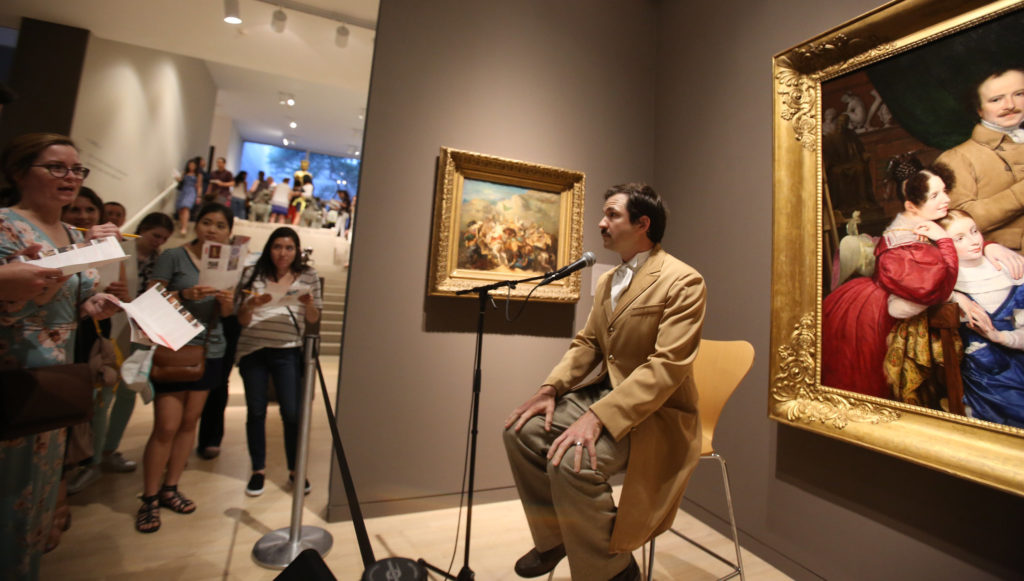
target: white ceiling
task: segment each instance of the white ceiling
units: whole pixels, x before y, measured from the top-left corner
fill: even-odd
[[[346,156],[361,147],[363,122],[370,77],[378,0],[298,0],[303,4],[345,16],[350,33],[347,47],[339,48],[333,43],[338,22],[284,8],[287,15],[286,31],[278,35],[269,26],[275,6],[256,0],[239,0],[242,25],[224,24],[223,1],[219,0],[6,0],[0,3],[0,25],[17,27],[18,19],[23,16],[86,29],[101,38],[204,59],[218,88],[217,111],[234,119],[243,139],[280,145],[283,136],[293,136],[298,148]],[[277,103],[280,91],[294,94],[297,105],[288,110]],[[289,129],[288,121],[296,121],[299,128]]]

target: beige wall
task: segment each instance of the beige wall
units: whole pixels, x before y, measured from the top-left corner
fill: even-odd
[[[784,427],[767,420],[771,215],[772,55],[875,7],[876,0],[807,0],[686,2],[574,1],[465,2],[440,0],[428,4],[383,0],[369,108],[361,200],[354,245],[339,404],[343,435],[365,512],[371,514],[457,504],[471,378],[475,301],[425,299],[431,205],[437,149],[444,145],[582,170],[587,174],[587,247],[609,262],[595,235],[602,188],[626,179],[647,179],[667,197],[672,211],[665,247],[702,270],[709,284],[708,337],[750,339],[759,354],[753,370],[725,410],[715,444],[730,461],[738,520],[744,544],[797,579],[1010,579],[1023,570],[1015,529],[1024,519],[1023,500],[859,448]],[[477,485],[485,499],[509,495],[511,480],[497,434],[503,417],[544,377],[589,309],[588,296],[574,310],[533,304],[524,320],[506,325],[497,311],[488,311]],[[714,470],[704,467],[693,480],[684,507],[717,526],[723,510]],[[342,514],[344,502],[337,479],[332,484],[331,514]]]
[[[753,342],[758,353],[753,370],[725,410],[715,444],[730,462],[739,523],[748,545],[804,577],[812,573],[828,579],[977,579],[1018,577],[1024,566],[1015,534],[1003,534],[1007,523],[1024,520],[1023,499],[859,448],[766,421],[768,371],[772,193],[772,103],[771,56],[878,6],[875,0],[752,2],[730,0],[715,2],[664,2],[659,13],[659,72],[655,180],[664,189],[682,196],[667,243],[684,251],[709,281],[709,313],[705,335],[713,338],[744,337]],[[701,506],[722,515],[720,493],[710,466],[692,481],[684,508],[707,517]]]
[[[213,115],[216,88],[204,63],[200,60],[104,39],[92,35],[88,44],[71,135],[81,150],[83,163],[92,169],[88,183],[104,200],[118,201],[126,205],[130,217],[172,183],[172,172],[182,168],[187,157],[206,153]]]
[[[371,91],[351,271],[340,394],[340,418],[351,464],[368,513],[455,504],[460,486],[472,381],[476,300],[425,297],[435,171],[440,146],[445,146],[583,171],[587,177],[585,249],[594,249],[602,262],[612,260],[602,249],[596,226],[604,187],[625,180],[650,180],[653,176],[654,5],[646,2],[445,2],[383,2]],[[511,477],[499,435],[502,419],[538,387],[584,319],[591,303],[589,293],[579,306],[533,303],[519,321],[505,324],[502,311],[488,311],[484,346],[477,489],[509,488]],[[335,481],[334,507],[345,504]],[[405,500],[381,508],[380,503],[395,499]]]

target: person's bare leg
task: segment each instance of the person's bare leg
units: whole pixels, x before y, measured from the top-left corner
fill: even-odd
[[[164,485],[173,486],[177,485],[193,446],[195,439],[197,425],[209,392],[205,391],[186,391],[183,414],[178,430],[174,437],[166,474],[164,478]]]
[[[187,392],[171,392],[173,393],[157,394],[154,401],[154,425],[145,449],[143,459],[144,485],[143,494],[148,497],[157,494],[166,468],[167,469],[174,441],[182,422]]]
[[[180,233],[185,236],[187,233],[190,216],[190,208],[184,207],[179,209],[178,216],[179,214]]]

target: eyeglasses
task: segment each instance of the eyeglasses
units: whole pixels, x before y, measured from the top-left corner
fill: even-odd
[[[52,163],[50,164],[41,164],[31,166],[33,167],[41,167],[47,169],[51,176],[55,178],[63,178],[67,176],[69,172],[74,175],[74,177],[84,180],[90,173],[90,169],[85,167],[80,166],[68,167],[62,164],[56,163]]]

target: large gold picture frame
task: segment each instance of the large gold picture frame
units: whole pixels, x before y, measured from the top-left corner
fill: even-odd
[[[448,296],[494,282],[519,280],[551,272],[579,258],[582,252],[585,175],[581,172],[443,147],[439,156],[435,198],[428,294],[438,296]],[[536,283],[520,283],[510,290],[503,288],[494,292],[517,299],[529,298],[549,302],[575,302],[579,300],[581,274],[577,273],[534,289]]]
[[[1024,430],[943,411],[854,393],[820,384],[822,298],[829,293],[836,242],[845,233],[832,206],[823,163],[823,126],[835,120],[823,110],[840,89],[846,101],[869,99],[864,93],[857,95],[857,76],[908,54],[926,58],[942,43],[954,43],[965,34],[984,35],[988,27],[1024,15],[1024,1],[988,2],[971,0],[908,0],[890,3],[773,57],[774,211],[769,415],[773,420],[868,448],[1019,495],[1024,495]],[[876,140],[878,153],[895,140],[871,134],[883,126],[902,135],[911,131],[899,128],[900,114],[858,128],[860,141]],[[885,161],[865,152],[862,172],[845,175],[879,185],[878,168]],[[943,148],[924,147],[916,151],[929,163]],[[877,186],[875,205],[886,207],[884,192]],[[1016,54],[1018,66],[1024,65],[1024,54]]]

